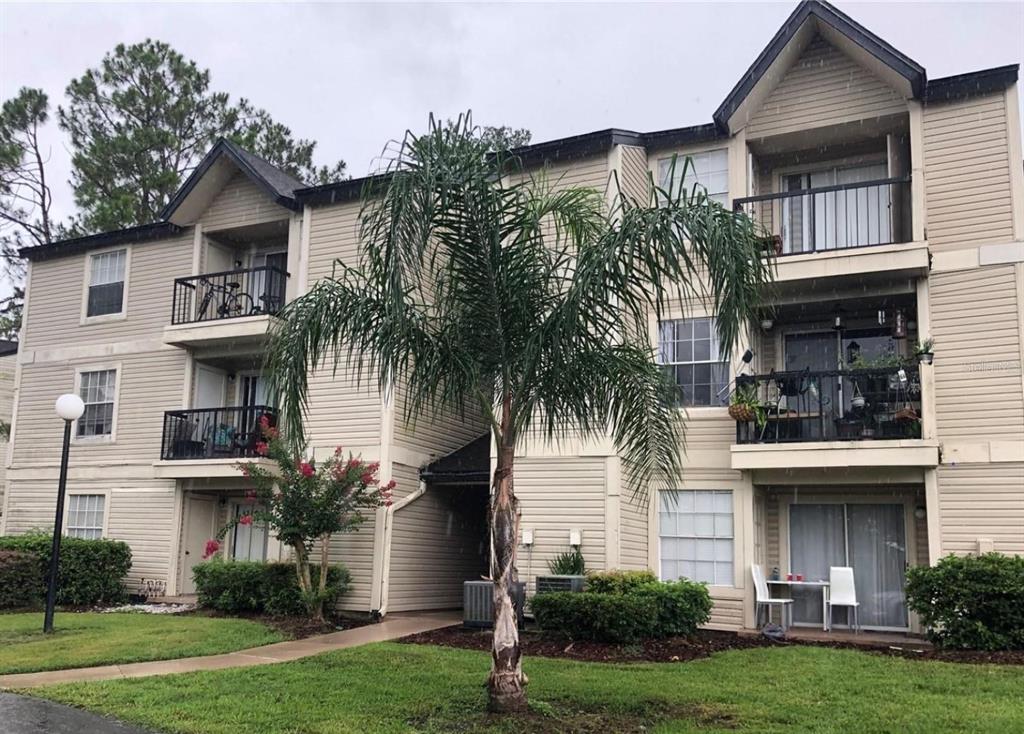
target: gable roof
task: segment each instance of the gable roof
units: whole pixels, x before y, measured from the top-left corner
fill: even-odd
[[[244,174],[277,204],[293,211],[301,209],[294,193],[307,185],[267,161],[222,137],[210,150],[160,213],[161,219],[181,225],[190,221],[201,200],[209,196],[212,189],[219,190],[226,181],[228,168],[223,168],[223,161],[227,161]],[[208,186],[203,186],[210,176],[214,179]]]
[[[845,45],[857,61],[874,61],[873,65],[889,70],[894,78],[904,81],[906,97],[918,98],[924,93],[927,81],[925,68],[826,2],[819,0],[803,0],[794,11],[719,106],[713,116],[715,124],[724,132],[731,132],[730,121],[746,100],[758,87],[770,82],[772,67],[788,66],[792,59],[785,54],[796,55],[817,31],[835,45]]]

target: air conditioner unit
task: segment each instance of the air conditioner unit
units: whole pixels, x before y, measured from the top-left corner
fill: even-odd
[[[490,580],[464,581],[464,588],[463,621],[464,627],[483,628],[491,628],[493,624],[493,584]],[[525,582],[513,583],[513,604],[516,612],[518,625],[521,630],[524,626]]]
[[[585,580],[585,576],[579,575],[547,575],[536,577],[536,593],[561,592],[580,592],[584,590]]]

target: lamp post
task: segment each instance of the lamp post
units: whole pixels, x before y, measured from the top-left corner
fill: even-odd
[[[59,397],[55,404],[56,413],[65,422],[63,438],[62,453],[50,563],[43,632],[52,634],[54,609],[56,597],[60,547],[67,476],[72,423],[84,413],[84,403],[77,394],[64,394]]]

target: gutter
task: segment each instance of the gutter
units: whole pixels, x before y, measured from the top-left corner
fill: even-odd
[[[411,504],[423,496],[427,492],[426,481],[420,478],[417,489],[405,497],[386,508],[381,531],[381,569],[379,586],[373,590],[373,596],[377,606],[370,612],[375,619],[383,618],[387,613],[391,556],[391,545],[395,513]]]

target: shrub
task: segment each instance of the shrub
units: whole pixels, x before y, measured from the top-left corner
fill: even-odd
[[[38,573],[39,565],[39,558],[33,554],[14,551],[0,550],[0,608],[22,608],[37,605],[43,596],[43,587]]]
[[[131,568],[132,558],[130,547],[125,542],[103,539],[90,540],[63,536],[61,544],[57,599],[57,604],[77,606],[120,603],[124,601],[127,595],[123,580]],[[52,536],[45,533],[30,533],[25,535],[0,537],[0,550],[10,550],[32,554],[38,558],[38,576],[43,589],[40,597],[42,601],[48,575],[51,551]]]
[[[605,593],[620,594],[627,593],[643,586],[658,582],[656,575],[649,570],[639,571],[610,570],[612,571],[596,572],[587,575],[587,590],[596,593]]]
[[[658,613],[656,600],[651,596],[605,594],[588,592],[553,592],[534,596],[531,601],[531,607],[538,625],[542,630],[562,635],[571,639],[590,640],[621,643],[630,643],[655,636]]]
[[[907,574],[906,596],[909,608],[918,614],[932,640],[943,647],[988,650],[1024,648],[1024,557],[989,553],[978,556],[947,556],[932,567],[912,567]]]
[[[309,613],[299,586],[294,563],[268,563],[244,561],[226,561],[217,559],[196,565],[193,569],[199,603],[226,613],[251,612],[269,614],[275,616],[288,616]],[[326,602],[329,606],[350,587],[350,575],[348,569],[340,564],[328,567]],[[311,569],[318,579],[319,568],[312,565]]]
[[[641,639],[691,635],[710,618],[712,603],[706,587],[702,584],[687,581],[661,582],[649,571],[611,571],[589,574],[587,584],[587,590],[581,593],[564,592],[535,595],[531,601],[531,607],[539,627],[543,630],[563,635],[572,639],[585,639],[612,642],[634,642]]]
[[[575,549],[557,555],[549,561],[548,566],[550,573],[557,575],[582,575],[586,574],[584,557],[579,549]]]

